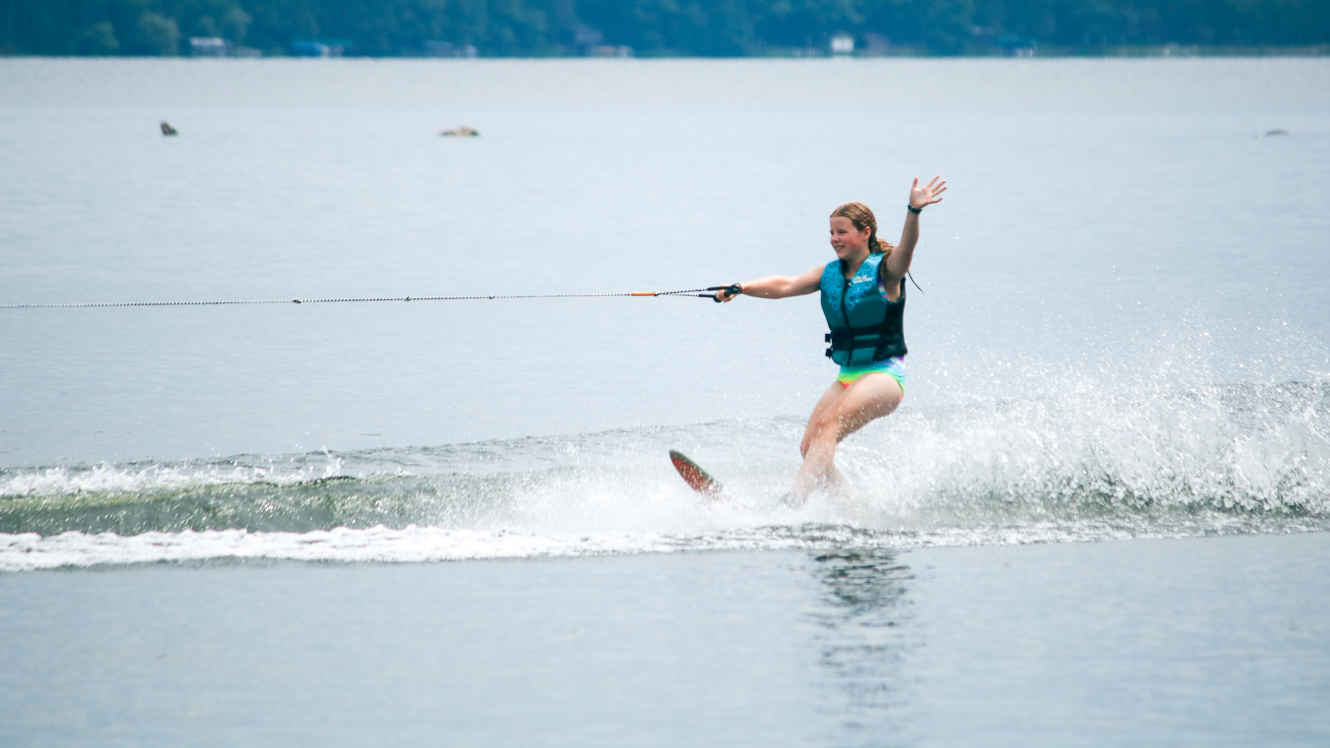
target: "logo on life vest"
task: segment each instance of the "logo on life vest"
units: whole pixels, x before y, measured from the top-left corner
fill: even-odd
[[[863,276],[853,280],[851,283],[852,285],[861,283],[872,282],[874,278],[870,276]]]

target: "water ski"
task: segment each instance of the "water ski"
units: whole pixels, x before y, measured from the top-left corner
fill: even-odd
[[[722,487],[715,479],[689,458],[676,450],[669,450],[669,456],[674,466],[684,480],[693,490],[713,498],[718,496]]]

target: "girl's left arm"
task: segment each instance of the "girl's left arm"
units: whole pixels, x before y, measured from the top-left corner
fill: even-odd
[[[903,230],[899,243],[886,259],[886,273],[889,277],[886,284],[889,288],[903,279],[910,268],[913,253],[919,237],[919,212],[926,206],[942,201],[941,193],[946,190],[946,181],[936,175],[925,187],[919,187],[919,180],[915,178],[910,192],[909,205]]]

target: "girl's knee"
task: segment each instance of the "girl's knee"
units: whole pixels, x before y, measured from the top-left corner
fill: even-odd
[[[809,446],[814,442],[830,439],[835,440],[839,434],[840,428],[839,419],[831,416],[822,416],[815,419],[810,423],[801,446],[801,451],[806,453]]]

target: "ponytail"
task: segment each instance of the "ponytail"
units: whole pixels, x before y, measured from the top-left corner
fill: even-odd
[[[869,243],[870,253],[877,254],[883,254],[889,256],[894,249],[894,246],[877,238],[875,227],[870,235]]]

